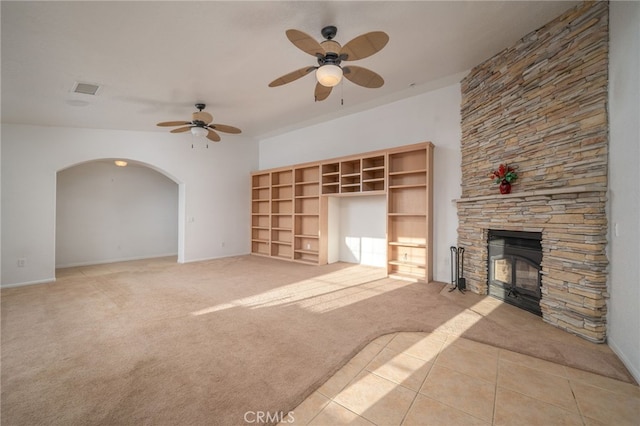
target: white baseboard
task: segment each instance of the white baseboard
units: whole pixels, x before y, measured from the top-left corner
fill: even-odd
[[[608,345],[611,349],[620,359],[625,366],[629,371],[636,381],[638,383],[640,383],[640,372],[638,369],[640,366],[633,365],[623,351],[616,345],[615,341],[612,341],[610,336],[607,341]]]
[[[0,286],[1,289],[19,287],[30,285],[44,284],[48,283],[52,283],[56,281],[56,277],[52,277],[54,278],[39,280],[31,281],[16,283],[8,284],[4,284]]]
[[[143,256],[120,258],[110,259],[95,261],[90,261],[73,263],[56,265],[56,269],[97,265],[113,263],[132,261],[150,259],[163,257],[176,256],[178,255],[176,251],[172,253],[162,254],[156,254],[147,256]]]

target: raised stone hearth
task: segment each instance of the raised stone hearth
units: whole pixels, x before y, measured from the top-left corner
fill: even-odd
[[[607,259],[606,252],[608,226],[606,212],[608,161],[607,71],[608,65],[608,2],[588,2],[574,8],[473,69],[461,83],[462,169],[462,197],[457,201],[459,222],[458,245],[465,248],[465,275],[467,287],[475,292],[486,295],[488,282],[488,229],[542,233],[541,309],[544,320],[570,332],[595,342],[603,342],[606,338]],[[501,162],[517,167],[518,176],[509,195],[501,195],[497,187],[488,176]]]

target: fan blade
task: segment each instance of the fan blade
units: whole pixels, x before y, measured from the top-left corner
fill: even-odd
[[[194,122],[197,121],[201,121],[207,124],[212,123],[213,119],[212,115],[206,112],[200,111],[199,112],[195,112],[192,114],[192,118]]]
[[[324,50],[320,43],[313,38],[309,35],[301,31],[293,29],[288,29],[286,33],[287,38],[298,48],[306,53],[315,57],[319,54],[324,56]]]
[[[312,71],[318,67],[304,67],[292,72],[282,76],[276,79],[269,84],[269,87],[275,87],[283,85],[294,81],[308,74]]]
[[[166,127],[179,126],[191,124],[190,122],[180,121],[170,121],[168,122],[162,122],[157,124],[157,126]]]
[[[217,142],[219,142],[221,139],[219,135],[214,131],[210,129],[206,129],[208,130],[207,138],[212,141]]]
[[[354,83],[363,87],[370,88],[377,88],[381,87],[385,83],[382,77],[376,73],[368,69],[362,67],[349,65],[348,67],[343,67],[343,73],[344,77]]]
[[[186,127],[182,127],[171,130],[170,133],[179,133],[188,131],[194,126],[184,126]]]
[[[314,94],[315,98],[315,101],[321,101],[326,99],[330,94],[332,90],[332,87],[328,87],[324,86],[317,82]]]
[[[350,61],[362,59],[372,55],[383,49],[389,40],[389,38],[387,34],[381,31],[376,31],[374,32],[370,32],[359,36],[350,41],[345,45],[342,48],[340,52],[340,57],[344,60]]]
[[[218,131],[226,133],[237,134],[241,133],[241,130],[235,127],[222,124],[210,124],[209,127]]]

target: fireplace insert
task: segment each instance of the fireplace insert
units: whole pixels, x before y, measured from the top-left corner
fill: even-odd
[[[488,239],[488,281],[489,295],[538,315],[542,315],[540,307],[541,291],[541,268],[542,254],[541,241],[542,237],[541,233],[516,231],[489,230]]]

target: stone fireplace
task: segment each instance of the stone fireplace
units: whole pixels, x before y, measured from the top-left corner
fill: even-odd
[[[606,252],[608,227],[606,213],[608,149],[607,85],[608,79],[608,4],[602,1],[579,5],[473,69],[461,82],[462,99],[461,112],[462,195],[458,202],[458,245],[465,248],[465,276],[468,289],[480,294],[489,293],[488,247],[490,230],[514,232],[539,233],[542,256],[540,263],[540,294],[539,309],[544,321],[594,342],[604,342],[606,338],[607,259]],[[502,195],[487,175],[501,163],[517,166],[518,177],[510,194]]]

